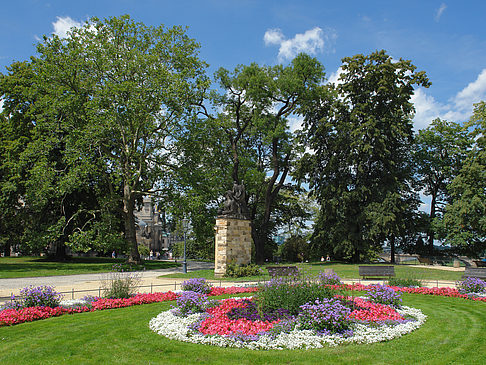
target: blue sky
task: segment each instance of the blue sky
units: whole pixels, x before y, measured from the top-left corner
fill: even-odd
[[[414,99],[417,111],[415,122],[416,129],[425,127],[433,119],[439,116],[449,120],[462,121],[469,119],[473,103],[486,99],[486,28],[484,24],[486,2],[478,0],[446,1],[425,0],[417,1],[301,1],[212,0],[202,1],[128,0],[68,1],[17,0],[4,2],[0,16],[0,72],[5,73],[5,67],[17,60],[24,60],[35,53],[35,43],[43,34],[62,33],[70,26],[82,23],[94,15],[100,18],[130,14],[135,20],[150,25],[183,25],[188,27],[188,34],[201,44],[201,58],[210,64],[210,74],[222,66],[230,69],[237,65],[255,62],[262,64],[287,63],[299,50],[311,53],[322,62],[330,79],[335,79],[342,57],[384,49],[393,57],[409,59],[420,69],[426,71],[433,85],[428,89],[416,91]]]
[[[288,63],[298,51],[308,52],[318,58],[325,67],[329,80],[335,80],[343,57],[385,49],[392,57],[412,60],[419,70],[426,71],[432,83],[430,89],[417,89],[413,99],[417,111],[414,121],[416,129],[424,128],[436,117],[458,122],[467,120],[471,114],[473,103],[486,99],[486,29],[484,22],[486,2],[481,0],[438,1],[434,0],[382,1],[300,1],[212,0],[202,1],[170,0],[97,0],[74,1],[64,0],[18,0],[3,2],[0,13],[0,72],[6,73],[5,67],[15,61],[24,60],[35,53],[35,44],[44,34],[63,33],[71,26],[79,25],[94,16],[102,18],[127,14],[146,25],[187,26],[189,35],[201,44],[200,57],[210,64],[210,75],[219,67],[231,69],[240,64],[258,63],[265,64]]]

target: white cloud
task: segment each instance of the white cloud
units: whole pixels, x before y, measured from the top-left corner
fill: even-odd
[[[3,99],[0,99],[0,112],[4,111],[3,110],[3,107],[4,103]]]
[[[67,37],[67,33],[71,28],[76,27],[80,27],[83,25],[79,22],[74,20],[70,17],[68,16],[64,17],[60,17],[58,16],[55,22],[52,23],[54,29],[53,34],[55,34],[61,38],[65,38]]]
[[[291,132],[292,133],[293,133],[298,130],[302,129],[302,125],[304,120],[303,117],[299,116],[295,115],[297,116],[292,116],[288,118],[289,124],[289,128]]]
[[[436,22],[439,22],[440,19],[445,10],[446,10],[447,6],[445,3],[441,3],[440,7],[437,10],[434,18]]]
[[[302,52],[310,54],[315,54],[323,52],[325,47],[329,47],[336,38],[336,33],[332,30],[327,30],[325,33],[319,26],[314,28],[302,34],[296,34],[294,38],[287,40],[280,29],[270,29],[265,33],[264,38],[265,45],[279,45],[279,50],[278,57],[280,61],[293,59],[297,54]]]
[[[328,79],[328,83],[332,83],[336,85],[343,83],[341,82],[343,81],[339,80],[340,75],[342,72],[342,67],[339,67],[338,70],[330,74],[329,78]]]
[[[463,122],[469,119],[472,114],[473,108],[473,104],[477,103],[482,100],[486,100],[486,69],[483,69],[475,81],[468,84],[465,88],[460,91],[446,104],[436,101],[432,96],[428,95],[423,88],[416,89],[411,101],[415,104],[416,113],[414,119],[414,126],[416,130],[426,128],[434,119],[438,118],[456,122]]]

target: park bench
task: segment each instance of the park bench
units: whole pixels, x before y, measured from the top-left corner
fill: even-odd
[[[363,277],[363,278],[370,277],[374,278],[381,277],[390,277],[395,276],[394,267],[395,266],[359,266],[359,275]]]
[[[476,267],[486,267],[486,261],[478,260],[473,260],[473,261],[476,265]]]
[[[463,276],[463,278],[469,277],[473,277],[482,279],[486,279],[486,268],[480,268],[466,267]]]
[[[418,259],[419,263],[424,264],[433,265],[433,261],[430,258],[426,257],[420,257],[419,255]]]
[[[299,271],[297,267],[295,266],[268,266],[267,268],[268,272],[271,277],[290,276],[297,276],[299,275]]]

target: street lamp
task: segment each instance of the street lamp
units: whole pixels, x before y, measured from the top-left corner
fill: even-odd
[[[183,273],[187,273],[187,269],[186,252],[186,234],[188,230],[189,224],[189,220],[186,218],[185,217],[182,221],[183,230],[184,234],[184,243],[183,262]]]

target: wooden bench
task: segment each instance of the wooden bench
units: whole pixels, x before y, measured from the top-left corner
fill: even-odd
[[[419,255],[418,259],[419,263],[424,264],[433,265],[433,261],[430,258],[426,257],[420,257]]]
[[[267,268],[268,272],[271,277],[290,276],[297,276],[299,275],[299,271],[297,267],[295,266],[268,266]]]
[[[395,276],[394,267],[395,266],[359,266],[359,275],[363,277],[363,278],[370,277],[374,278],[379,277],[390,277]]]
[[[478,260],[473,260],[473,262],[477,265],[475,266],[479,268],[482,267],[486,267],[486,261]]]
[[[473,277],[482,279],[486,279],[486,268],[480,268],[466,267],[463,276],[463,278],[469,277]]]

